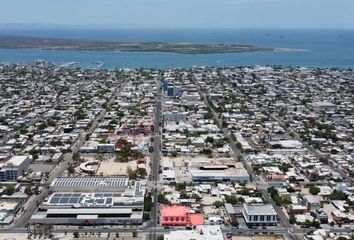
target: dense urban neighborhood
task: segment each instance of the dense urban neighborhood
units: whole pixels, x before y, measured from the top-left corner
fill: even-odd
[[[0,236],[16,235],[26,239],[76,239],[216,240],[237,239],[342,240],[353,240],[354,218],[354,73],[351,69],[262,66],[227,67],[199,67],[168,69],[83,69],[70,66],[55,66],[49,62],[40,60],[33,64],[0,64]]]

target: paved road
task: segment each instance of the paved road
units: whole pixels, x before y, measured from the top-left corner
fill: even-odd
[[[92,134],[96,128],[100,120],[103,119],[106,113],[106,109],[103,109],[93,120],[91,127],[85,133],[81,133],[76,141],[71,148],[72,152],[64,154],[63,160],[50,174],[47,184],[42,185],[45,186],[49,186],[52,181],[59,176],[67,169],[68,165],[72,160],[73,155],[79,151],[81,147],[85,142],[86,134]],[[23,227],[29,221],[31,217],[34,213],[38,205],[47,197],[49,192],[49,188],[44,187],[41,193],[34,198],[32,202],[28,203],[28,207],[14,222],[9,228],[14,228]],[[122,82],[122,84],[117,88],[116,88],[115,92],[107,102],[107,106],[110,106],[117,97],[123,87],[125,86],[126,82]]]
[[[160,155],[161,151],[160,146],[160,126],[161,110],[162,106],[161,101],[161,77],[159,77],[157,81],[157,100],[155,108],[155,112],[154,135],[153,137],[154,141],[154,150],[152,156],[152,169],[151,174],[152,190],[151,195],[152,193],[154,203],[152,208],[151,215],[151,221],[149,226],[152,226],[149,230],[149,240],[155,240],[156,238],[159,214],[158,212],[159,208],[158,199],[158,191],[159,173]]]
[[[141,227],[125,228],[121,226],[108,226],[104,227],[94,226],[85,226],[81,227],[77,226],[64,226],[54,226],[53,233],[69,233],[78,232],[82,233],[89,232],[113,233],[120,232],[134,232],[146,234],[150,234],[152,229],[157,233],[162,234],[177,230],[183,230],[183,228],[172,228],[166,229],[162,227],[151,227],[147,228]],[[260,228],[256,229],[242,228],[238,229],[222,228],[222,232],[226,234],[239,235],[254,235],[258,234],[275,235],[289,235],[287,234],[296,235],[301,235],[315,231],[318,229],[302,228],[289,228],[289,229],[282,227],[269,227],[265,229]],[[15,229],[0,229],[1,232],[12,233],[26,233],[28,229],[24,228],[17,228]],[[353,230],[346,228],[333,228],[324,230],[329,230],[333,233],[352,233]]]

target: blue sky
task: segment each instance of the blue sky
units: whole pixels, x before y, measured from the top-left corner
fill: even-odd
[[[254,28],[354,28],[354,0],[0,0],[0,24],[16,23],[39,24],[86,25],[107,25],[117,27],[209,27]]]

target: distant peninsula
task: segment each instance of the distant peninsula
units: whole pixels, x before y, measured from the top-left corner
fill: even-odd
[[[33,37],[22,36],[0,35],[0,48],[7,49],[32,49],[55,50],[86,51],[113,51],[136,52],[163,52],[170,53],[195,54],[231,53],[265,51],[291,51],[292,49],[261,47],[243,44],[213,44],[191,43],[178,43],[156,42],[129,42],[107,41],[88,40],[68,39]]]

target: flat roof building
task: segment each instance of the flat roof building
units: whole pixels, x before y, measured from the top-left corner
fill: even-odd
[[[143,220],[144,203],[144,199],[146,187],[138,180],[134,184],[129,186],[129,179],[126,177],[82,177],[76,178],[66,177],[56,179],[51,183],[51,188],[54,192],[47,197],[46,201],[41,204],[36,213],[31,217],[31,222],[41,224],[67,224],[80,225],[85,224],[89,225],[94,224],[142,224]]]
[[[205,226],[197,226],[196,229],[192,230],[184,230],[172,231],[168,234],[164,234],[164,240],[179,240],[183,239],[204,240],[224,240],[224,239],[220,226],[212,226],[209,225]]]
[[[193,182],[207,182],[216,181],[243,182],[248,182],[250,179],[249,175],[244,167],[242,163],[241,163],[236,162],[238,163],[236,163],[232,165],[213,165],[201,166],[198,168],[192,168],[190,171],[192,178]]]
[[[97,191],[124,191],[128,187],[129,179],[130,178],[122,176],[123,177],[66,177],[58,178],[53,181],[50,186],[53,191],[88,191],[92,192]]]
[[[202,214],[191,214],[190,212],[190,208],[185,206],[164,206],[161,211],[161,225],[164,226],[192,226],[203,225],[204,223],[204,215]]]
[[[14,181],[26,171],[27,171],[28,167],[30,163],[31,159],[29,156],[12,156],[9,160],[5,162],[0,164],[0,181],[4,182],[9,181]]]
[[[277,218],[277,214],[275,210],[272,205],[268,204],[263,205],[252,205],[244,204],[243,215],[245,221],[247,225],[276,225],[278,221]]]

